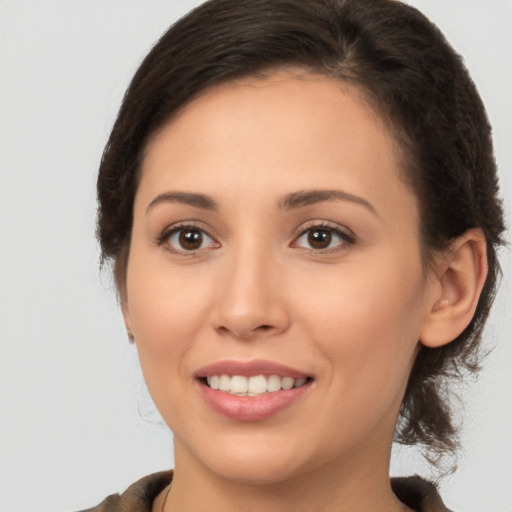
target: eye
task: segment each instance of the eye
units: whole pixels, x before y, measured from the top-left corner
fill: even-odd
[[[354,242],[354,237],[338,228],[324,225],[318,225],[305,229],[300,235],[293,244],[293,246],[299,247],[316,251],[335,250],[345,244]]]
[[[173,252],[192,252],[200,250],[219,247],[219,244],[214,239],[203,230],[194,226],[180,226],[174,228],[170,231],[166,232],[162,237],[162,243],[166,244]]]

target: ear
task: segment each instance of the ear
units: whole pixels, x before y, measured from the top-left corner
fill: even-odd
[[[125,297],[120,296],[120,304],[123,317],[128,338],[130,342],[134,342],[134,337],[131,325],[131,319],[129,310],[127,302]]]
[[[472,319],[483,287],[487,276],[487,256],[485,236],[479,228],[469,230],[453,241],[447,251],[440,254],[436,261],[434,271],[432,294],[429,305],[430,309],[422,327],[420,342],[427,347],[434,348],[444,345],[455,339],[468,325]]]

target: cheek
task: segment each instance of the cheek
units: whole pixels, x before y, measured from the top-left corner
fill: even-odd
[[[206,312],[204,307],[206,288],[200,288],[181,278],[179,273],[166,266],[165,271],[158,262],[151,262],[151,258],[140,259],[134,253],[128,269],[127,284],[128,310],[142,369],[149,391],[160,411],[175,410],[177,405],[171,406],[174,397],[179,396],[182,391],[175,393],[182,384],[190,379],[187,362],[195,341],[199,337],[198,333],[205,323]]]
[[[332,378],[338,380],[343,387],[359,386],[376,389],[382,388],[384,383],[393,383],[394,387],[401,386],[407,380],[420,333],[425,305],[425,285],[421,269],[403,262],[381,258],[378,265],[350,265],[350,271],[343,271],[327,280],[317,280],[316,285],[317,292],[308,301],[304,301],[300,316],[308,320],[305,327],[309,332],[309,338],[317,340],[317,348],[325,358],[332,362]],[[314,283],[305,283],[309,290],[315,289]]]
[[[388,275],[366,270],[359,273],[352,267],[350,273],[331,280],[321,293],[316,293],[307,314],[305,308],[300,314],[304,320],[303,329],[310,340],[315,340],[315,359],[329,362],[324,368],[324,380],[317,383],[324,389],[323,395],[330,407],[320,408],[313,428],[321,429],[323,425],[331,425],[327,436],[333,448],[351,439],[355,443],[362,441],[373,431],[389,435],[393,432],[398,412],[415,356],[421,321],[423,288],[421,276],[411,273],[408,279],[400,279],[402,272],[398,267],[388,267]],[[339,436],[341,424],[346,435]]]
[[[194,340],[198,338],[197,330],[204,321],[204,314],[199,308],[197,295],[190,291],[176,289],[171,279],[166,282],[161,279],[153,283],[149,278],[136,283],[134,279],[130,304],[136,339],[136,346],[143,375],[149,392],[156,407],[169,427],[177,434],[186,430],[186,419],[190,413],[188,404],[192,403],[190,394],[192,390],[189,360],[194,351]]]
[[[204,315],[203,309],[204,297],[207,292],[205,285],[208,281],[196,279],[188,280],[181,269],[172,267],[159,253],[153,254],[149,251],[138,251],[136,247],[130,257],[127,275],[127,286],[128,308],[132,329],[141,345],[150,345],[155,354],[155,358],[159,358],[162,352],[166,352],[172,348],[178,350],[185,339],[191,340],[191,336],[200,326],[198,319]]]

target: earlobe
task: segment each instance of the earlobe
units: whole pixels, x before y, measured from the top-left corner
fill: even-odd
[[[439,256],[436,266],[435,289],[421,333],[420,340],[423,345],[434,348],[444,345],[457,338],[468,325],[473,317],[483,287],[487,276],[487,261],[486,242],[483,232],[477,228],[469,230],[452,242],[448,250]]]
[[[135,340],[131,327],[131,320],[128,307],[126,300],[122,299],[121,300],[121,309],[124,321],[127,334],[130,343],[133,343]]]

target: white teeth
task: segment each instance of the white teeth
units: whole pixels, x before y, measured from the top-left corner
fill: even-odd
[[[219,378],[219,390],[224,391],[229,391],[230,389],[230,382],[231,380],[229,376],[227,375],[221,375]]]
[[[284,377],[282,380],[281,387],[286,390],[293,388],[295,382],[293,378],[289,377]]]
[[[258,394],[267,392],[267,379],[262,375],[257,376],[249,377],[248,385],[248,389],[249,393],[254,394]]]
[[[230,388],[230,392],[233,393],[239,394],[240,393],[246,393],[248,390],[248,381],[247,377],[243,376],[233,376],[232,378],[231,376]]]
[[[299,387],[305,384],[306,380],[305,378],[295,379],[294,387]]]
[[[219,376],[213,375],[215,376],[208,377],[208,383],[211,388],[216,390],[219,389]]]
[[[267,390],[268,392],[272,392],[279,391],[281,388],[282,379],[279,376],[275,375],[271,375],[267,380]]]
[[[277,375],[272,375],[268,376],[260,375],[249,377],[238,375],[231,376],[225,375],[213,375],[206,378],[210,388],[241,396],[258,396],[265,393],[270,393],[282,390],[287,390],[304,385],[308,379],[304,378],[294,379],[288,376],[282,378]]]

